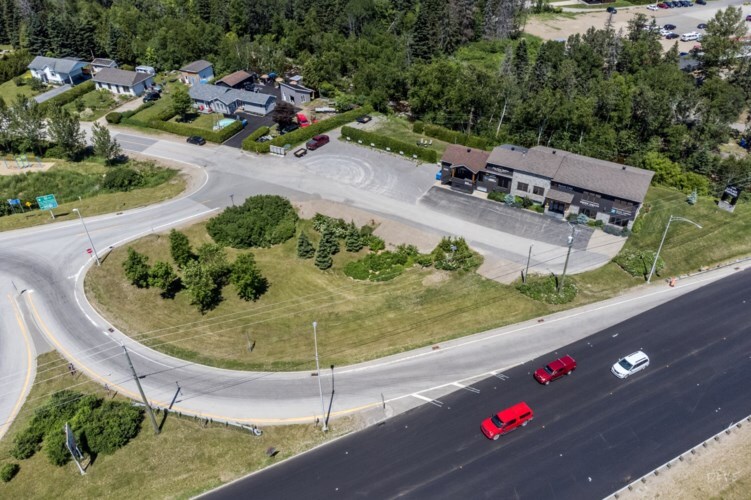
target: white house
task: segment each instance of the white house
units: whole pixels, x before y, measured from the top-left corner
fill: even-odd
[[[90,63],[76,58],[55,58],[36,56],[28,66],[28,68],[31,72],[32,77],[40,80],[45,83],[75,85],[87,79],[88,75],[84,71]]]
[[[200,111],[208,113],[215,112],[227,114],[233,114],[238,110],[263,116],[274,110],[276,102],[276,97],[258,92],[252,92],[207,84],[193,86],[189,90],[189,94],[194,103],[194,107]]]
[[[93,78],[97,89],[105,89],[115,94],[127,94],[135,96],[139,96],[143,94],[147,88],[154,84],[153,75],[112,68],[105,68],[98,72]]]

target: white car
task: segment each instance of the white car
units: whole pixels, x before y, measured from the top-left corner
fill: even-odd
[[[658,9],[657,5],[653,4],[647,6],[647,9],[651,11],[657,11]]]
[[[671,33],[673,32],[664,28],[660,28],[660,30],[659,32],[662,37],[666,36]]]
[[[612,366],[611,371],[613,374],[619,378],[624,379],[648,367],[650,361],[648,356],[643,351],[637,351],[621,359]]]
[[[699,39],[700,35],[699,33],[693,32],[688,32],[690,33],[685,33],[681,35],[680,40],[685,42],[686,41],[695,41]]]

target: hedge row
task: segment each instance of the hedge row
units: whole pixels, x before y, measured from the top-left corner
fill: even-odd
[[[342,128],[342,137],[356,141],[361,141],[362,144],[369,145],[381,149],[420,159],[426,162],[433,163],[437,162],[438,158],[437,152],[432,149],[423,148],[412,144],[396,140],[382,135],[346,126]]]
[[[93,81],[90,80],[75,87],[44,102],[39,105],[40,109],[46,112],[53,106],[62,106],[73,101],[79,97],[92,91],[95,89],[95,85]]]
[[[488,140],[478,137],[460,133],[437,125],[425,124],[422,128],[425,135],[453,144],[459,144],[485,150],[492,148]],[[413,130],[415,130],[413,125]]]
[[[179,123],[167,121],[156,120],[149,121],[148,126],[152,128],[183,136],[187,137],[192,136],[200,136],[206,139],[207,141],[221,144],[222,143],[237,133],[243,128],[241,123],[238,121],[233,122],[232,124],[218,131],[211,131]]]
[[[360,108],[348,111],[327,119],[323,120],[308,127],[299,129],[281,136],[277,137],[270,142],[271,145],[278,146],[283,146],[287,144],[295,145],[306,142],[314,136],[334,129],[353,121],[357,118],[372,112],[372,107],[365,106]]]
[[[242,147],[245,150],[254,151],[258,153],[268,153],[270,149],[270,142],[256,142],[259,138],[268,134],[271,128],[267,126],[262,126],[255,131],[243,140]]]

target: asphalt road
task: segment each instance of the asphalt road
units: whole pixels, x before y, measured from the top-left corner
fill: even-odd
[[[571,499],[602,498],[751,413],[751,394],[746,377],[751,366],[751,271],[745,271],[695,291],[560,350],[576,357],[579,367],[574,374],[545,387],[532,380],[531,371],[559,353],[553,353],[471,386],[480,391],[459,390],[441,399],[442,407],[430,404],[246,478],[208,494],[209,498],[319,499],[330,498],[411,498],[424,499],[489,498]],[[535,410],[535,419],[527,426],[494,442],[485,438],[479,431],[480,421],[492,412],[524,400]],[[608,369],[619,357],[642,348],[652,359],[648,369],[624,381],[614,377]]]

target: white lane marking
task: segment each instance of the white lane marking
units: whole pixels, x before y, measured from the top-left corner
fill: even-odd
[[[464,389],[473,393],[478,394],[481,392],[480,390],[471,386],[464,385],[457,382],[454,382],[450,385],[453,385],[461,389]]]
[[[418,399],[420,399],[426,402],[428,402],[438,407],[442,407],[444,403],[438,400],[432,399],[421,395],[417,393],[412,393],[410,395]]]

